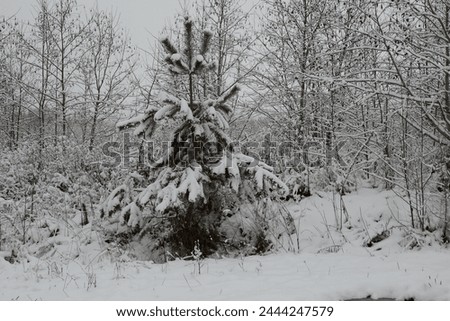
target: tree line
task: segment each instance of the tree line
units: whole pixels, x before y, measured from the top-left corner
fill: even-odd
[[[200,30],[209,29],[213,35],[209,59],[216,62],[216,70],[198,81],[192,95],[218,98],[237,82],[241,83],[241,94],[230,103],[233,110],[228,131],[232,138],[242,143],[254,140],[262,142],[269,132],[280,141],[289,142],[288,147],[275,153],[269,148],[262,148],[259,156],[283,175],[288,169],[302,175],[304,190],[309,192],[329,184],[340,194],[361,179],[395,190],[409,207],[412,228],[430,229],[437,217],[447,239],[450,177],[450,2],[446,0],[392,0],[384,1],[362,0],[263,0],[253,3],[235,0],[204,0],[190,3],[165,31],[173,39],[180,39],[184,14],[189,14]],[[155,103],[159,89],[169,87],[185,93],[184,85],[162,67],[166,55],[156,47],[139,53],[115,15],[95,8],[85,9],[74,0],[60,0],[53,2],[37,1],[34,20],[22,23],[13,17],[4,19],[0,28],[0,145],[11,150],[33,141],[43,148],[49,144],[58,145],[63,136],[91,150],[110,138],[116,121],[128,117],[133,107],[144,110]],[[295,157],[306,152],[311,157]]]

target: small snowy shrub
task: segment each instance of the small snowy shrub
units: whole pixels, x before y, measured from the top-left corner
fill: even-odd
[[[220,225],[221,233],[227,237],[226,242],[228,252],[234,252],[237,248],[241,254],[261,254],[271,250],[275,250],[282,249],[288,251],[294,252],[298,251],[298,238],[296,226],[292,216],[288,210],[277,202],[273,202],[270,198],[265,198],[252,203],[241,203],[235,214],[225,218],[223,224]]]
[[[2,248],[6,250],[14,249],[21,253],[20,248],[27,247],[29,254],[42,255],[41,250],[46,249],[44,245],[59,237],[69,237],[79,232],[78,229],[90,222],[94,218],[95,204],[100,200],[100,196],[108,190],[108,182],[112,177],[107,168],[103,168],[97,161],[99,157],[96,151],[89,152],[87,148],[83,147],[68,139],[61,139],[55,147],[54,142],[43,147],[35,142],[28,142],[15,150],[7,151],[0,156],[0,215]]]
[[[330,166],[325,168],[321,167],[312,167],[307,170],[306,169],[301,172],[297,172],[295,169],[291,168],[285,171],[283,178],[289,189],[288,199],[292,199],[299,201],[301,198],[311,196],[312,192],[317,191],[334,191],[340,194],[344,195],[356,190],[355,178],[354,175],[348,175],[342,170],[338,164],[334,163]]]

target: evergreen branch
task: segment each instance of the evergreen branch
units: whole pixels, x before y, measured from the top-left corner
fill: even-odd
[[[194,74],[199,74],[203,71],[208,67],[208,65],[205,61],[203,56],[201,55],[197,55],[193,63],[192,72]]]
[[[187,73],[185,74],[189,73],[189,67],[183,60],[180,54],[176,53],[171,56],[170,59],[172,61],[172,65],[179,69],[179,72],[177,70],[177,73]]]
[[[160,41],[163,47],[166,51],[168,53],[172,55],[178,53],[178,50],[175,48],[167,36]]]
[[[208,30],[204,30],[203,33],[203,37],[201,46],[200,55],[204,56],[207,52],[209,49],[210,44],[213,34],[212,32]]]
[[[185,27],[185,53],[187,60],[191,67],[193,55],[193,25],[192,21],[188,16],[187,18],[186,16],[184,25]]]
[[[240,88],[238,85],[234,85],[230,90],[226,92],[218,98],[217,99],[215,105],[215,106],[222,105],[227,101],[233,97],[237,95],[240,90]]]
[[[226,115],[230,115],[233,111],[232,107],[226,104],[222,104],[218,106],[217,105],[216,109],[221,112],[225,114]]]

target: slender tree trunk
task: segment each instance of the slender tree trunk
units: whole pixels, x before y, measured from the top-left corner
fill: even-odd
[[[391,156],[391,148],[389,134],[390,133],[389,128],[389,121],[388,123],[389,115],[389,98],[385,96],[384,107],[384,116],[382,116],[382,123],[384,124],[383,131],[384,143],[384,147],[383,151],[385,160],[384,159],[385,165],[384,164],[385,170],[385,186],[388,190],[393,188],[393,175],[391,165],[392,167]]]
[[[65,136],[67,135],[67,116],[66,101],[66,97],[64,81],[61,81],[61,89],[62,91],[61,96],[62,94],[61,101],[62,120],[62,135]]]
[[[9,105],[11,110],[10,113],[7,128],[8,136],[8,144],[10,149],[13,150],[15,147],[15,131],[14,127],[15,123],[16,103],[16,100],[13,89],[11,89],[11,94],[10,92],[11,98],[11,102]]]
[[[402,120],[402,159],[403,171],[405,183],[405,188],[407,196],[410,213],[410,217],[411,223],[412,228],[415,228],[414,212],[414,208],[410,191],[410,184],[407,159],[408,155],[407,142],[408,124],[406,120],[407,115],[405,115],[405,116]]]
[[[65,138],[67,135],[67,109],[66,102],[67,98],[66,87],[66,72],[65,74],[66,62],[65,58],[66,54],[66,47],[64,36],[64,30],[63,30],[65,23],[65,19],[62,20],[60,27],[60,42],[61,40],[60,47],[61,45],[60,52],[60,78],[61,94],[61,98],[60,105],[61,103],[62,130],[62,134]]]
[[[17,147],[20,139],[20,130],[22,113],[23,95],[23,91],[21,87],[19,89],[19,101],[18,106],[16,123],[15,127],[16,131],[15,136],[16,142],[15,140],[15,144]]]
[[[100,104],[98,100],[97,101],[95,104],[93,119],[90,136],[89,149],[91,152],[93,149],[95,140],[96,130],[98,118],[99,110],[99,106]]]

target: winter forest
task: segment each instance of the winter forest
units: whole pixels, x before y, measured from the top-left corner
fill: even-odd
[[[0,300],[377,300],[450,300],[450,42],[450,0],[199,0],[186,2],[145,49],[136,45],[117,12],[83,5],[75,0],[36,0],[32,20],[0,15]]]

